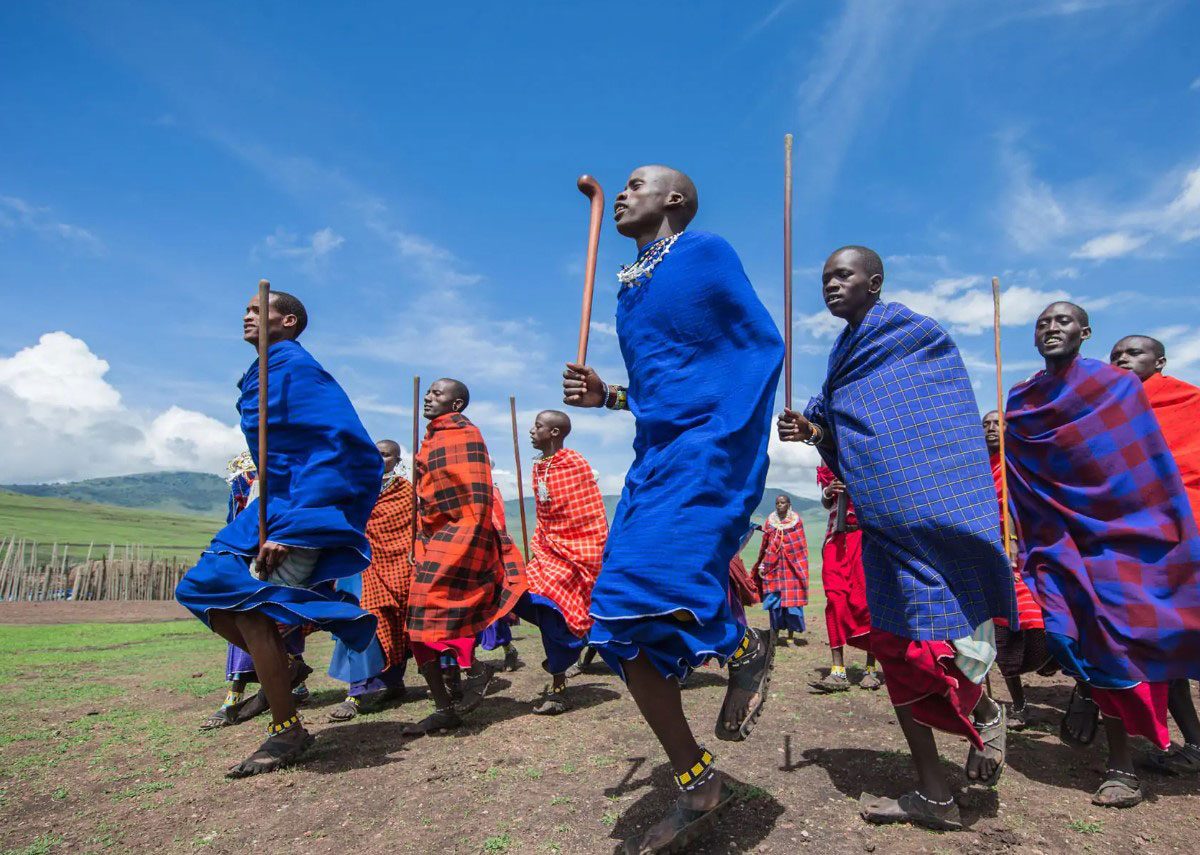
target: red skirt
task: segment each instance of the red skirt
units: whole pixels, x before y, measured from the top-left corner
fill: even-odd
[[[983,743],[971,715],[983,692],[983,687],[970,681],[954,664],[955,650],[949,641],[915,641],[873,628],[870,634],[870,647],[883,671],[890,698],[895,707],[907,707],[917,722],[931,728],[967,738],[977,748],[982,749]]]
[[[1144,682],[1130,689],[1115,690],[1092,687],[1091,692],[1093,700],[1106,717],[1120,719],[1129,735],[1144,737],[1164,751],[1171,745],[1167,721],[1169,684],[1165,682],[1150,683]]]
[[[839,534],[831,532],[822,548],[822,581],[826,599],[825,615],[830,646],[835,649],[849,644],[870,652],[870,616],[866,598],[866,586],[862,560],[862,531],[858,530]]]

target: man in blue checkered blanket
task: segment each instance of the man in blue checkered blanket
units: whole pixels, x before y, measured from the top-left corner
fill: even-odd
[[[995,657],[993,617],[1016,621],[1012,575],[1002,547],[986,445],[978,428],[978,409],[967,372],[953,339],[936,322],[899,304],[881,301],[884,272],[881,257],[866,247],[848,246],[834,252],[823,267],[822,294],[830,313],[848,323],[833,346],[823,388],[802,414],[787,409],[778,421],[781,440],[811,443],[847,487],[862,530],[867,599],[871,617],[870,649],[878,657],[900,723],[911,750],[919,781],[917,789],[896,799],[863,796],[862,816],[870,822],[909,822],[943,830],[961,828],[961,818],[939,761],[933,728],[966,737],[971,744],[965,771],[971,783],[995,785],[1005,764],[1005,715],[981,685]]]

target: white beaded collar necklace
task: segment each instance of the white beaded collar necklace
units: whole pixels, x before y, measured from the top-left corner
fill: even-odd
[[[649,249],[644,256],[631,264],[623,265],[617,275],[618,280],[622,286],[630,286],[639,284],[639,280],[649,281],[652,277],[653,271],[666,257],[677,240],[684,232],[679,232],[658,240]]]

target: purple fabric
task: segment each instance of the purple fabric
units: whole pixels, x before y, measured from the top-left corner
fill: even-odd
[[[226,681],[241,680],[248,683],[258,683],[251,655],[239,647],[230,643],[227,652]],[[305,637],[300,631],[291,631],[284,635],[285,650],[291,655],[302,657],[305,649]]]
[[[504,617],[490,625],[477,635],[480,647],[488,652],[512,643],[512,635],[511,624]]]
[[[1006,453],[1009,487],[1018,522],[1023,578],[1044,612],[1047,636],[1061,636],[1078,642],[1078,655],[1094,672],[1127,681],[1163,682],[1175,678],[1200,678],[1200,538],[1178,468],[1137,376],[1094,359],[1077,358],[1061,372],[1040,372],[1011,391],[1007,407]]]
[[[407,662],[407,656],[403,662],[384,671],[378,675],[362,681],[358,681],[351,684],[348,693],[348,697],[357,697],[368,694],[389,689],[402,689],[404,685],[404,679]]]

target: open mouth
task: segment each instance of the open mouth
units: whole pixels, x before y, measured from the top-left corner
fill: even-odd
[[[1063,340],[1062,336],[1052,335],[1050,336],[1046,336],[1043,340],[1043,345],[1047,347],[1055,346],[1061,344]]]
[[[623,214],[627,211],[627,206],[622,203],[618,203],[614,205],[613,211],[613,215],[614,219],[620,219]]]

